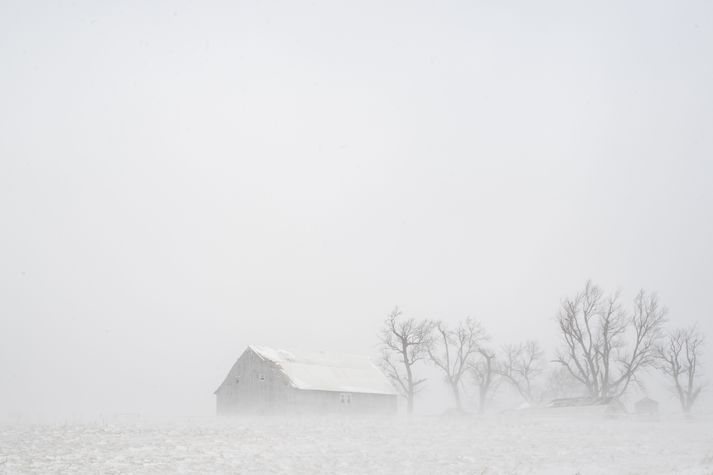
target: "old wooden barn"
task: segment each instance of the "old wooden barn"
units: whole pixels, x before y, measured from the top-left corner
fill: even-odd
[[[296,353],[260,346],[249,346],[234,364],[224,381],[215,392],[218,415],[246,413],[369,413],[388,414],[397,412],[397,393],[384,375],[368,358],[350,355],[338,355],[322,353]]]

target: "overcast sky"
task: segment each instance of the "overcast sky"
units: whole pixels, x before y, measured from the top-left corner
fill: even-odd
[[[213,391],[248,343],[374,355],[377,332],[385,315],[398,303],[407,315],[456,321],[470,314],[483,321],[496,345],[532,337],[554,350],[556,331],[554,318],[560,299],[577,291],[589,277],[610,290],[621,289],[628,303],[640,287],[657,291],[669,309],[672,326],[699,321],[711,340],[713,331],[713,3],[706,1],[571,2],[532,1],[362,1],[50,2],[4,0],[0,8],[0,414],[213,414]],[[705,360],[713,364],[711,345]]]

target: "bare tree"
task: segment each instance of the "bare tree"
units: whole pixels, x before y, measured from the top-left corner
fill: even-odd
[[[425,378],[417,378],[414,372],[414,365],[419,361],[428,357],[428,352],[432,323],[425,321],[417,321],[413,318],[406,319],[402,318],[402,314],[397,306],[386,319],[380,335],[382,354],[380,362],[382,368],[390,379],[400,390],[407,401],[407,411],[410,415],[413,411],[414,397],[420,387],[426,380]]]
[[[583,384],[572,376],[572,375],[564,366],[558,365],[548,370],[544,379],[544,387],[541,399],[543,400],[574,397],[583,395]]]
[[[658,368],[672,380],[674,392],[678,398],[684,413],[689,413],[704,387],[697,379],[698,374],[701,364],[700,360],[704,339],[703,335],[695,325],[687,329],[677,329],[666,336],[664,343],[658,346],[656,352]]]
[[[637,376],[641,370],[653,364],[656,342],[660,336],[666,310],[660,306],[656,294],[648,294],[642,290],[635,296],[633,312],[627,313],[622,307],[618,293],[606,297],[601,289],[589,281],[583,290],[574,297],[563,300],[557,320],[564,348],[559,352],[555,361],[565,367],[572,376],[584,386],[591,397],[621,396],[632,382],[637,382]]]
[[[539,398],[535,393],[535,381],[544,371],[545,366],[544,353],[537,342],[533,340],[529,340],[525,342],[517,345],[506,345],[503,349],[503,355],[501,362],[498,366],[497,371],[509,384],[513,386],[527,403],[533,403]]]
[[[428,349],[428,353],[432,362],[443,371],[447,383],[453,394],[457,409],[462,411],[462,404],[460,392],[461,380],[466,371],[472,364],[475,356],[480,347],[480,343],[487,338],[485,332],[480,324],[474,319],[469,317],[459,323],[455,329],[450,329],[442,322],[437,322],[433,330],[434,336],[432,342]]]
[[[484,413],[488,396],[496,388],[496,378],[497,374],[496,365],[496,356],[493,351],[483,348],[479,348],[478,353],[479,357],[468,367],[476,385],[478,392],[478,411],[480,414]]]

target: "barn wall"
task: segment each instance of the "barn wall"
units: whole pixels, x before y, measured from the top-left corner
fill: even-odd
[[[263,413],[271,411],[274,407],[284,405],[288,398],[288,393],[293,389],[286,378],[274,364],[265,361],[248,349],[241,356],[230,371],[226,379],[216,393],[217,411],[219,415],[243,412]]]
[[[250,350],[246,350],[234,365],[223,383],[216,392],[217,415],[225,415],[243,413],[348,413],[393,414],[397,409],[397,396],[361,393],[344,393],[328,391],[313,391],[299,390],[292,387],[287,378],[276,365],[261,358]]]
[[[293,390],[291,409],[296,412],[313,413],[341,413],[364,414],[395,414],[397,409],[397,396],[393,395],[370,394],[364,393],[344,393],[328,391],[313,391]]]

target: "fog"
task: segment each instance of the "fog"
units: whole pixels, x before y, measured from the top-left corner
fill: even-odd
[[[0,418],[94,418],[121,413],[161,416],[211,416],[216,412],[214,391],[248,344],[378,356],[378,331],[395,304],[409,316],[455,323],[470,315],[484,324],[494,346],[536,338],[551,357],[559,342],[555,317],[562,299],[579,291],[590,277],[608,291],[620,290],[627,306],[641,287],[658,293],[672,327],[697,323],[704,334],[713,335],[710,301],[713,277],[713,6],[707,2],[370,2],[3,2],[0,12]],[[422,397],[421,411],[444,412],[452,403],[435,374]],[[663,402],[670,400],[662,378],[654,380]],[[710,375],[713,351],[706,349],[704,370]],[[710,394],[702,394],[699,408],[710,407]]]

